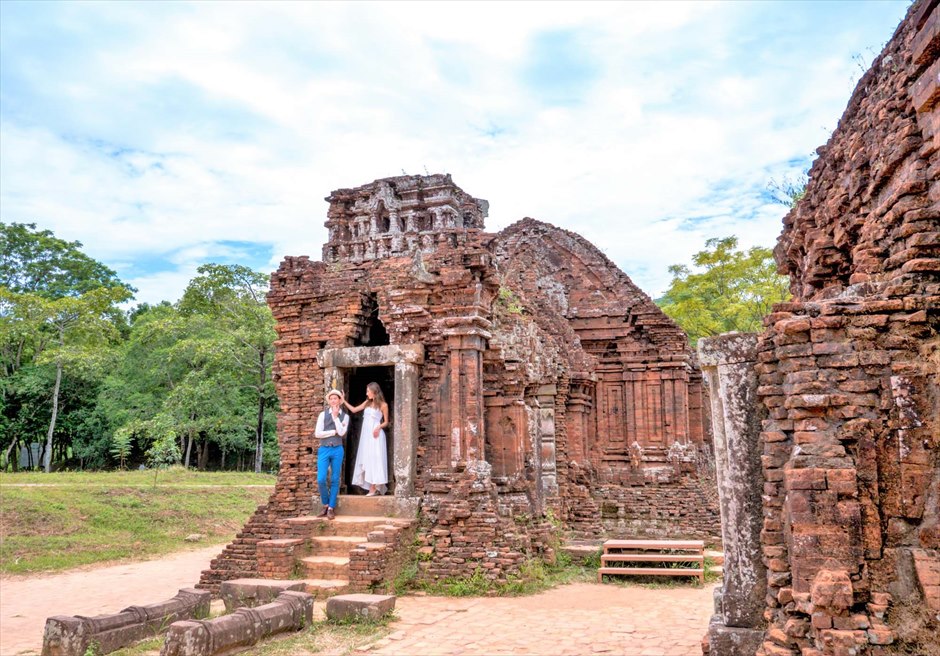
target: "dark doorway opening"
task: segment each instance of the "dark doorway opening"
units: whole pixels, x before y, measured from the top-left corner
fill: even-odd
[[[351,405],[357,406],[366,400],[366,387],[371,382],[376,382],[381,388],[389,409],[389,420],[392,421],[391,413],[394,406],[394,366],[374,366],[355,368],[347,370],[348,389],[346,397]],[[351,416],[350,426],[346,442],[346,448],[343,481],[343,487],[346,494],[365,494],[368,490],[352,485],[352,480],[363,420],[363,411]],[[394,489],[392,459],[394,438],[391,424],[385,428],[386,438],[386,459],[389,477],[387,494],[392,494]]]

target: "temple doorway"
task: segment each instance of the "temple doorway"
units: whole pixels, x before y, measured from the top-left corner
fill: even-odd
[[[381,388],[389,409],[389,426],[385,428],[386,438],[386,459],[389,477],[387,494],[394,494],[393,460],[395,435],[392,430],[395,391],[394,378],[394,366],[368,366],[348,369],[346,373],[347,389],[347,399],[351,405],[357,406],[366,400],[366,387],[371,382],[377,383]],[[367,490],[353,485],[352,481],[364,413],[360,412],[351,416],[349,432],[347,437],[343,481],[346,494],[365,494]]]

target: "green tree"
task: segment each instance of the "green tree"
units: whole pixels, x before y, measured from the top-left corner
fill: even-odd
[[[93,404],[95,384],[110,344],[126,326],[119,304],[131,297],[134,290],[119,280],[113,271],[82,252],[80,243],[58,239],[48,230],[37,230],[35,224],[0,223],[0,374],[0,431],[12,436],[3,455],[8,456],[20,442],[30,443],[37,435],[36,424],[41,420],[45,427],[44,467],[50,469],[54,445],[64,454],[71,436],[87,427],[79,417],[87,417],[89,406]],[[67,408],[60,408],[63,388],[84,389],[84,394],[67,396],[74,404]],[[61,415],[70,432],[55,437]],[[91,384],[73,385],[72,380]]]
[[[657,301],[662,310],[683,328],[694,345],[699,338],[733,331],[754,332],[761,330],[762,319],[770,310],[773,304],[789,299],[788,278],[778,275],[770,248],[755,247],[743,252],[737,248],[737,237],[713,238],[706,241],[706,248],[693,256],[694,269],[684,265],[671,265],[669,270],[673,277],[671,284],[664,296]]]
[[[201,312],[213,318],[214,325],[227,336],[226,356],[234,369],[240,372],[241,386],[251,394],[255,409],[254,425],[255,471],[261,473],[264,457],[265,419],[266,410],[274,406],[276,399],[271,379],[275,334],[273,316],[265,301],[264,294],[268,284],[268,276],[239,265],[206,264],[198,268],[199,275],[190,282],[180,303],[182,312]]]
[[[118,304],[128,299],[130,292],[124,287],[94,288],[77,296],[50,298],[34,293],[15,293],[0,285],[0,314],[3,318],[0,328],[0,340],[7,342],[18,339],[30,342],[34,364],[51,366],[55,372],[51,398],[51,409],[43,454],[43,469],[50,473],[53,456],[53,440],[59,413],[59,405],[63,374],[67,370],[83,375],[101,369],[108,355],[108,345],[119,337],[111,318]]]

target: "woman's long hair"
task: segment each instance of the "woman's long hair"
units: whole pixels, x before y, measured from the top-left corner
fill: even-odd
[[[385,403],[385,398],[380,386],[375,382],[371,382],[367,385],[367,389],[372,391],[374,395],[372,406],[373,407],[380,409],[383,403]]]

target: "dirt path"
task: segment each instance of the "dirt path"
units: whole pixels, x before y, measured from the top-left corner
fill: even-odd
[[[448,598],[415,596],[398,598],[392,634],[370,646],[360,654],[426,656],[525,654],[656,656],[700,656],[700,646],[712,609],[712,586],[659,589],[580,583],[557,588],[535,596],[511,598]],[[37,576],[9,576],[0,578],[0,655],[40,654],[45,617],[58,614],[91,616],[119,611],[129,605],[154,603],[174,596],[179,588],[191,587],[222,547],[214,547],[174,554],[163,559]],[[316,602],[316,611],[322,612],[323,602]]]
[[[46,617],[56,615],[95,615],[118,612],[127,606],[153,603],[172,598],[180,588],[191,587],[198,581],[201,571],[207,568],[210,560],[220,553],[223,547],[218,545],[197,550],[177,553],[158,560],[74,570],[65,573],[30,576],[6,575],[0,578],[0,656],[41,653],[43,631]]]

